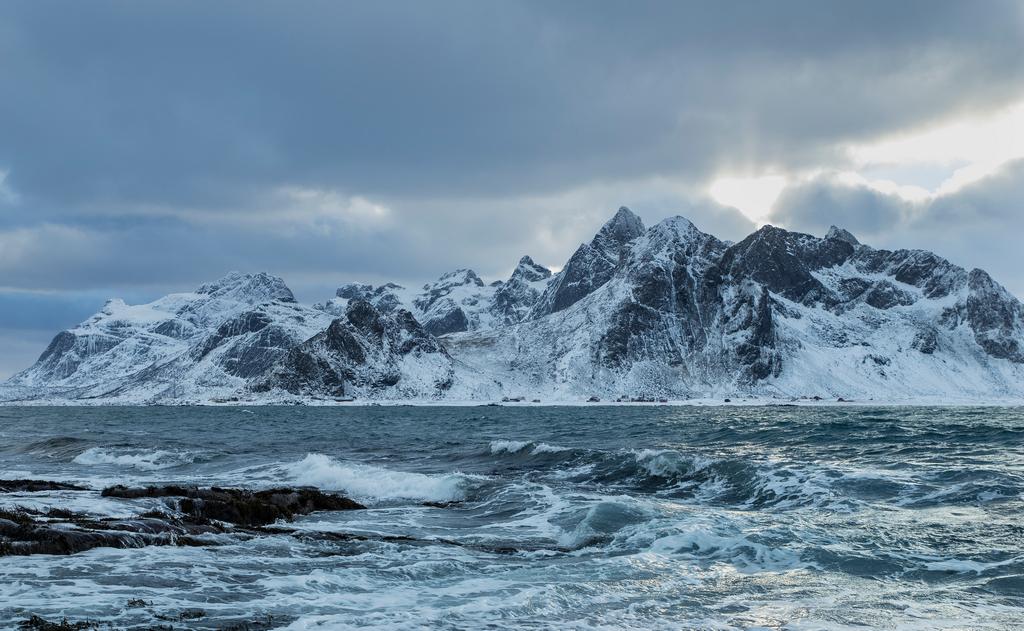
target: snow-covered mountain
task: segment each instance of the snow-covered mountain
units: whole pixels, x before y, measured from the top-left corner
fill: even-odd
[[[18,374],[0,388],[0,398],[33,398],[134,401],[194,400],[198,398],[227,397],[246,387],[250,379],[263,374],[292,348],[326,328],[332,320],[328,313],[298,304],[282,279],[265,274],[245,275],[234,272],[215,282],[204,285],[191,293],[172,294],[148,304],[131,306],[118,299],[111,300],[94,316],[74,328],[57,334],[34,366]]]
[[[485,329],[517,323],[527,318],[547,288],[552,274],[550,270],[537,264],[528,256],[523,256],[507,281],[496,281],[486,285],[472,269],[460,269],[444,274],[435,282],[425,284],[420,291],[410,291],[399,285],[391,283],[376,287],[364,284],[350,283],[338,288],[335,299],[314,306],[335,315],[343,314],[349,301],[358,299],[366,301],[387,314],[401,307],[410,311],[429,333],[437,336],[465,331]]]
[[[415,291],[396,285],[343,284],[329,302],[300,306],[279,277],[233,273],[192,293],[170,295],[147,305],[131,306],[115,300],[77,328],[59,333],[35,365],[0,386],[0,399],[189,402],[232,399],[255,400],[358,398],[367,399],[491,400],[503,396],[576,401],[595,395],[602,398],[787,397],[813,396],[884,400],[923,398],[963,401],[1024,398],[1024,306],[982,270],[967,271],[931,253],[918,250],[881,251],[859,243],[851,233],[834,227],[822,238],[766,226],[734,245],[705,233],[680,216],[648,228],[628,209],[622,207],[589,243],[581,245],[556,275],[524,256],[508,279],[487,284],[471,269],[456,270]]]

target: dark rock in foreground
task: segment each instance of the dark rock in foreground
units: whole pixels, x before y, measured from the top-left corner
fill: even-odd
[[[57,491],[62,490],[81,491],[89,489],[72,484],[42,480],[18,479],[13,480],[0,480],[0,493],[27,492]]]
[[[206,488],[170,486],[133,488],[117,486],[103,490],[102,496],[127,499],[163,498],[173,512],[149,511],[130,518],[100,518],[55,508],[45,513],[24,508],[0,510],[0,556],[43,554],[68,555],[100,547],[135,548],[156,545],[200,546],[217,545],[216,535],[227,534],[259,535],[258,527],[318,511],[356,510],[366,507],[343,496],[306,488],[281,488],[258,491],[228,488]]]
[[[18,626],[18,629],[36,631],[81,631],[89,629],[100,629],[99,623],[91,621],[70,622],[65,618],[58,622],[53,622],[35,615],[28,619],[21,621]]]
[[[214,487],[206,489],[191,487],[170,486],[156,487],[134,487],[116,486],[102,490],[102,496],[131,499],[146,498],[174,498],[175,508],[188,518],[220,521],[247,527],[268,525],[280,519],[291,520],[297,515],[302,515],[317,511],[331,511],[365,509],[363,505],[340,495],[324,493],[318,490],[309,488],[281,488],[258,491]]]

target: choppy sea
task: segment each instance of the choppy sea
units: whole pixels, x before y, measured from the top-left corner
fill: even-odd
[[[332,538],[285,535],[222,537],[217,546],[101,548],[66,556],[0,556],[0,628],[13,628],[34,614],[50,620],[91,620],[115,628],[246,628],[353,629],[1024,629],[1024,410],[1011,408],[839,407],[593,407],[445,407],[0,408],[0,478],[43,478],[77,483],[96,490],[0,494],[0,507],[61,508],[103,516],[128,516],[145,509],[135,500],[103,498],[98,490],[114,484],[176,483],[257,488],[303,484],[350,495],[370,510],[307,514],[290,525],[304,532],[358,535]],[[182,621],[181,611],[202,611],[202,616]]]

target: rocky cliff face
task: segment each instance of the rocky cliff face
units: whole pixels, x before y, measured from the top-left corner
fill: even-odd
[[[967,271],[926,250],[876,250],[835,226],[822,238],[766,226],[736,244],[725,243],[678,216],[646,229],[637,216],[622,207],[589,243],[581,245],[557,275],[524,256],[508,279],[487,284],[469,269],[457,270],[415,291],[396,285],[343,285],[331,301],[308,307],[298,304],[280,278],[233,273],[190,294],[173,294],[148,305],[130,306],[115,300],[78,327],[58,334],[34,366],[11,379],[0,391],[7,398],[137,401],[201,401],[213,398],[307,398],[492,399],[503,395],[575,400],[588,397],[820,396],[878,400],[929,397],[956,401],[1024,397],[1024,306],[982,270]]]
[[[325,330],[288,351],[285,357],[251,387],[253,392],[270,392],[282,390],[295,395],[322,397],[436,398],[443,395],[452,385],[454,374],[451,358],[435,337],[426,332],[409,311],[399,309],[390,314],[382,313],[369,302],[356,298],[349,303],[344,316],[333,320]]]
[[[493,326],[505,326],[524,321],[528,317],[546,289],[552,274],[550,270],[537,264],[528,256],[523,256],[508,281],[498,286],[488,307]]]
[[[417,292],[392,283],[376,287],[364,284],[350,283],[338,288],[335,300],[319,303],[315,307],[333,315],[342,315],[349,301],[356,299],[367,301],[383,312],[390,312],[399,308],[408,309],[430,334],[440,336],[453,333],[494,328],[520,322],[527,318],[545,290],[552,275],[550,270],[537,264],[528,256],[524,256],[507,281],[496,281],[486,285],[472,269],[460,269],[442,275],[438,280],[426,284]]]
[[[609,281],[629,250],[629,244],[645,232],[641,219],[625,207],[621,207],[610,221],[604,225],[591,242],[580,246],[574,253],[565,266],[553,279],[532,311],[531,316],[536,318],[568,308]]]
[[[582,246],[552,282],[528,321],[496,332],[469,332],[444,339],[451,356],[502,383],[504,390],[554,396],[698,397],[749,394],[780,397],[819,396],[877,399],[947,397],[955,400],[1024,396],[1022,304],[981,271],[968,272],[927,251],[879,250],[861,244],[850,232],[835,227],[823,238],[766,226],[733,246],[701,232],[684,218],[673,218],[654,226],[595,263],[595,242]],[[556,299],[569,286],[571,299]],[[624,210],[612,221],[620,224]]]

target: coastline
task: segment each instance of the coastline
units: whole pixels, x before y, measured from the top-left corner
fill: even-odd
[[[849,400],[768,398],[764,397],[721,398],[670,399],[666,401],[626,401],[604,400],[591,402],[577,399],[558,399],[534,401],[452,400],[428,400],[418,399],[333,401],[313,399],[278,399],[226,401],[164,401],[160,402],[77,400],[22,400],[0,401],[0,408],[37,407],[220,407],[230,408],[261,407],[429,407],[433,408],[494,407],[573,407],[578,408],[601,407],[763,407],[768,408],[791,407],[877,407],[881,408],[900,407],[920,407],[963,408],[976,407],[1009,408],[1024,407],[1024,398],[989,399],[951,399],[947,397],[924,397],[884,400]]]

